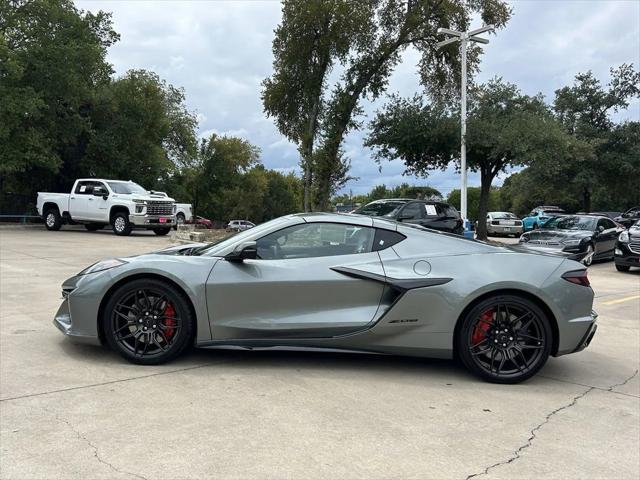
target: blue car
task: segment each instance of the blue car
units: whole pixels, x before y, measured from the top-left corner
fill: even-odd
[[[528,216],[522,219],[523,227],[524,232],[536,229],[543,225],[549,219],[565,213],[562,209],[556,206],[540,206],[533,209]]]

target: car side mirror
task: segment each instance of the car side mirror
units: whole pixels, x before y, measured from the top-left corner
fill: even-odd
[[[228,261],[241,262],[247,259],[257,259],[257,246],[256,241],[245,241],[236,246],[232,252],[225,257]]]
[[[604,232],[605,229],[604,226],[600,225],[599,227],[598,225],[598,232],[600,233]]]
[[[99,188],[100,189],[94,189],[93,191],[93,195],[96,196],[101,197],[105,200],[107,200],[109,195],[108,196],[108,192],[105,191]]]

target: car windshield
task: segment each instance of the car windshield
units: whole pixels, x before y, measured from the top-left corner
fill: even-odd
[[[640,215],[640,207],[633,207],[623,214],[624,217],[634,217]]]
[[[370,203],[359,208],[352,213],[370,216],[390,216],[401,207],[407,203],[403,201],[389,201],[385,202],[378,202]]]
[[[148,191],[139,185],[133,182],[107,182],[112,191],[117,194],[147,194]]]
[[[492,212],[492,217],[496,219],[515,219],[518,217],[512,213],[508,212]]]
[[[579,216],[565,216],[553,218],[546,222],[543,226],[544,229],[573,230],[584,230],[595,231],[596,223],[597,219],[593,217]]]
[[[259,238],[261,233],[265,231],[269,231],[274,225],[281,224],[289,224],[291,220],[286,217],[280,217],[270,221],[232,235],[220,239],[197,248],[191,251],[190,255],[208,255],[215,256],[217,252],[219,252],[236,243],[248,238]]]

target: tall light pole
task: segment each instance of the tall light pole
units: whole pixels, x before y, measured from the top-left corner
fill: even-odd
[[[486,26],[475,30],[464,32],[455,31],[445,28],[438,28],[437,34],[445,34],[450,37],[436,44],[437,49],[452,43],[460,42],[461,66],[461,215],[465,223],[465,229],[466,231],[467,209],[467,176],[466,153],[467,88],[467,45],[469,41],[484,44],[489,44],[488,40],[476,36],[482,33],[495,30],[493,26]]]

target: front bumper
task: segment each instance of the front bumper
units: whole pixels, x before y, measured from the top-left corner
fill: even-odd
[[[54,318],[53,323],[60,331],[74,343],[78,343],[96,345],[101,345],[100,341],[97,335],[90,335],[77,331],[74,327],[71,317],[68,298],[65,298],[63,302],[60,306]]]
[[[630,250],[628,243],[617,242],[616,245],[614,255],[614,261],[616,265],[626,266],[633,267],[640,267],[640,254],[634,252]]]
[[[146,228],[150,229],[155,228],[170,228],[176,225],[176,219],[175,215],[157,215],[159,216],[151,215],[136,215],[134,214],[129,216],[129,222],[136,227],[141,228]]]

